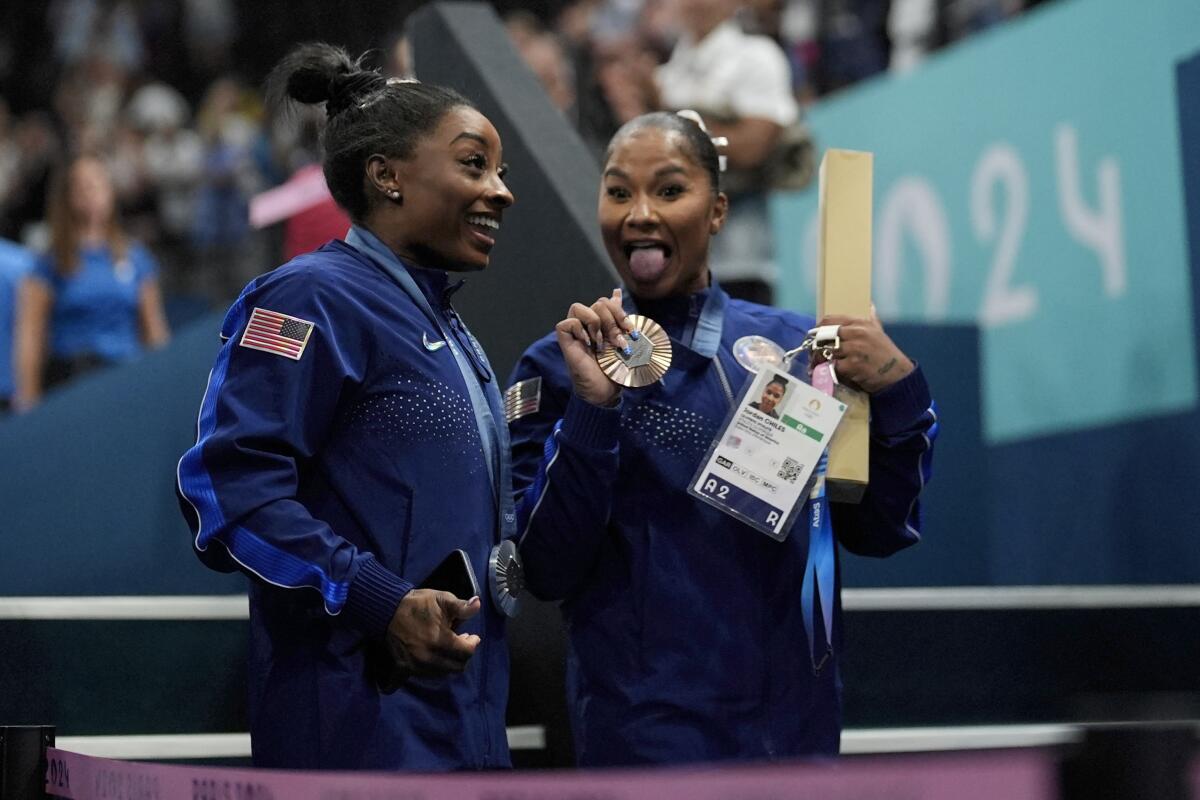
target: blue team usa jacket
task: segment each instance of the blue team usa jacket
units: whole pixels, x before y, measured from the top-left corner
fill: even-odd
[[[222,345],[199,414],[197,443],[179,462],[179,490],[200,559],[213,568],[252,573],[249,703],[254,762],[257,766],[436,770],[509,766],[504,722],[508,675],[504,626],[484,587],[481,613],[460,629],[483,638],[465,674],[436,679],[411,679],[393,695],[378,692],[373,664],[389,620],[401,597],[456,547],[466,550],[482,583],[490,550],[503,530],[492,468],[499,431],[481,426],[470,395],[484,387],[500,400],[490,369],[451,309],[445,272],[408,268],[435,318],[366,251],[337,240],[250,283],[229,311],[222,327]],[[455,348],[470,355],[472,390],[456,360]]]
[[[841,726],[840,685],[836,654],[840,647],[840,603],[834,608],[833,658],[814,676],[801,608],[801,591],[809,541],[802,523],[781,544],[687,494],[687,488],[749,374],[731,355],[731,346],[741,336],[758,333],[789,349],[801,343],[813,319],[732,299],[716,286],[701,294],[638,307],[672,335],[674,364],[661,383],[624,393],[618,409],[598,409],[576,399],[553,335],[536,342],[522,357],[509,382],[522,385],[526,414],[512,421],[514,485],[523,498],[517,527],[529,588],[541,598],[561,600],[569,633],[567,686],[577,759],[585,765],[768,758],[837,753]],[[936,417],[921,368],[872,399],[871,483],[860,505],[832,505],[835,534],[846,551],[884,557],[919,540],[919,494],[929,472]]]

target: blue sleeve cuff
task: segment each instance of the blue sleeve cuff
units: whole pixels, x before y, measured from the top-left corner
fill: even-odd
[[[873,433],[885,436],[894,435],[910,428],[930,406],[932,401],[929,388],[919,363],[910,374],[894,384],[871,396],[870,400],[871,414],[871,425]]]
[[[361,629],[370,637],[383,638],[399,604],[405,595],[413,589],[413,585],[392,573],[380,564],[373,555],[368,554],[363,557],[358,571],[351,584],[343,611],[349,623]]]
[[[609,450],[617,445],[623,399],[610,409],[593,405],[572,394],[569,401],[562,421],[561,434],[575,446],[599,450]]]

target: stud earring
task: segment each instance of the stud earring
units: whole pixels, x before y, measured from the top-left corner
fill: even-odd
[[[387,193],[390,198],[394,200],[399,200],[401,196],[400,192],[396,190],[392,190]]]

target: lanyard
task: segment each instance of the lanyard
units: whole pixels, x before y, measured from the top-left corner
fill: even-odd
[[[402,261],[370,231],[355,224],[345,238],[346,242],[368,256],[402,288],[436,328],[440,336],[446,341],[461,374],[472,404],[482,445],[494,494],[501,512],[500,539],[515,537],[516,520],[511,485],[511,463],[509,435],[506,425],[498,425],[497,420],[503,419],[503,406],[495,380],[490,380],[491,370],[482,348],[457,316],[447,324],[433,308]],[[479,371],[458,338],[459,330],[466,337],[468,345],[480,361],[483,371]]]
[[[814,485],[809,497],[809,547],[802,588],[802,611],[810,648],[810,656],[814,674],[818,674],[832,653],[832,624],[834,613],[834,585],[836,554],[834,537],[826,488],[828,453],[826,448],[818,463]],[[833,384],[829,361],[814,368],[812,386],[827,394],[833,395]],[[816,652],[814,599],[819,595],[824,628],[826,649],[818,659]]]
[[[717,287],[714,281],[710,288],[690,341],[687,346],[699,354],[707,358],[714,358],[719,350],[725,317],[725,311],[728,301],[728,295]]]

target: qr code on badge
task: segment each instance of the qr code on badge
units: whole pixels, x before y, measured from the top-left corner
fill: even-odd
[[[781,468],[778,473],[778,477],[788,482],[795,483],[803,470],[803,465],[789,457],[784,460]]]

